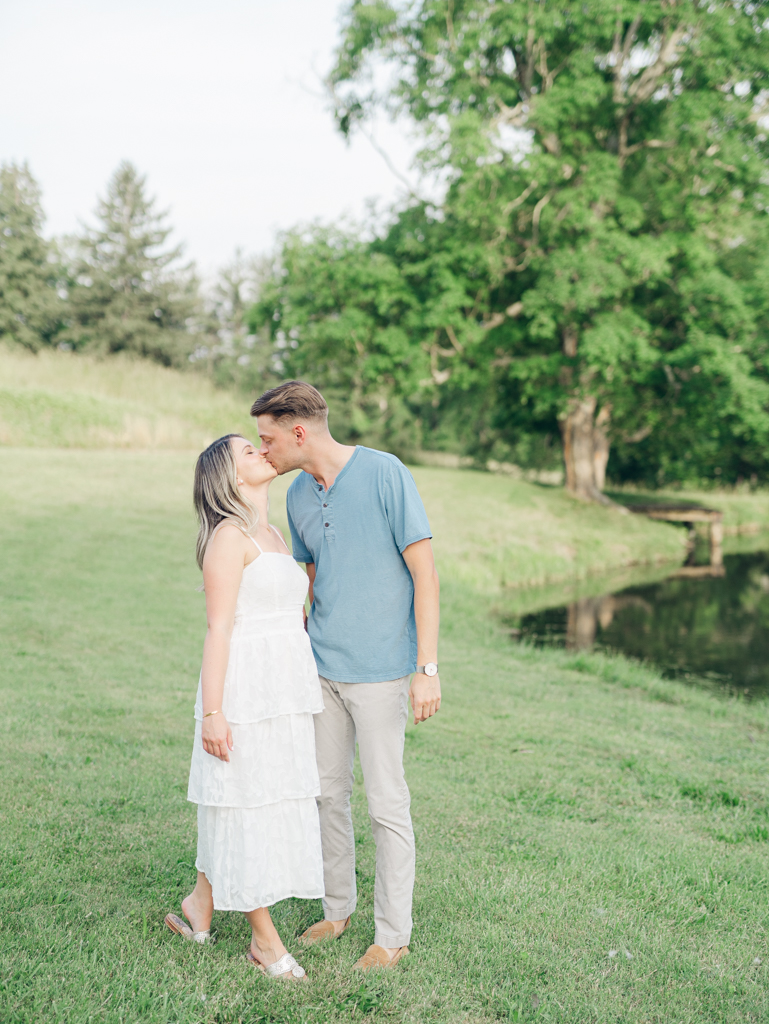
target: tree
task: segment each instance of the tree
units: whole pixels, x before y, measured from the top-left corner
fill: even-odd
[[[502,432],[526,416],[529,423],[560,426],[568,487],[580,497],[601,500],[611,445],[625,475],[648,476],[651,464],[658,483],[704,469],[733,477],[766,466],[769,437],[769,282],[767,142],[762,120],[768,113],[766,3],[737,0],[585,0],[577,5],[533,0],[419,0],[406,6],[381,0],[351,3],[332,81],[339,125],[347,133],[379,106],[408,114],[424,133],[423,167],[440,171],[448,185],[441,213],[475,239],[473,277],[453,283],[439,330],[433,379],[444,388],[457,376],[486,390],[492,418]],[[383,58],[396,71],[395,84],[382,95],[375,88]]]
[[[201,311],[197,282],[191,267],[179,267],[181,247],[163,248],[172,229],[165,224],[167,213],[156,211],[155,201],[146,196],[146,181],[129,162],[122,162],[108,184],[106,198],[99,201],[96,212],[101,223],[98,228],[86,231],[75,243],[72,264],[72,286],[70,292],[71,323],[66,336],[76,349],[110,353],[124,351],[152,358],[166,365],[184,365],[196,344],[195,331]]]
[[[488,283],[477,273],[484,249],[472,230],[452,217],[436,218],[420,203],[401,211],[379,238],[371,225],[314,226],[284,234],[278,254],[262,284],[259,300],[249,317],[253,329],[270,333],[277,356],[277,371],[313,380],[333,398],[332,413],[337,433],[347,439],[386,446],[405,455],[425,446],[454,449],[459,445],[478,454],[479,445],[488,453],[494,442],[491,431],[478,424],[487,414],[489,370],[467,358],[448,371],[440,366],[445,357],[464,350],[450,325],[474,304],[480,309],[488,295]],[[475,336],[483,337],[487,327],[482,322],[474,327]]]
[[[330,396],[334,430],[347,440],[383,444],[403,453],[419,446],[418,409],[407,407],[404,400],[418,390],[420,378],[430,376],[429,355],[418,345],[429,313],[397,259],[365,238],[363,231],[350,227],[315,227],[286,233],[282,240],[280,254],[262,288],[260,298],[251,315],[252,328],[271,332],[279,372],[312,380]]]
[[[277,383],[274,347],[270,331],[263,326],[253,331],[249,325],[249,314],[260,293],[262,283],[270,273],[265,259],[246,256],[238,249],[233,259],[219,271],[206,296],[207,322],[207,335],[190,356],[190,362],[205,368],[220,386],[234,386],[249,393],[269,387],[272,382]]]
[[[34,351],[51,342],[61,325],[62,309],[56,290],[57,270],[55,255],[41,233],[43,221],[39,188],[26,165],[11,164],[0,167],[0,339],[20,344]]]

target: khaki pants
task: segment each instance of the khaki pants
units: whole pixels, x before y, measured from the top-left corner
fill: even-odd
[[[321,794],[318,800],[321,830],[325,886],[324,913],[327,920],[345,920],[356,908],[355,844],[351,811],[355,743],[357,739],[376,851],[375,912],[375,943],[389,949],[409,944],[412,925],[411,913],[415,868],[415,846],[410,814],[410,797],[403,770],[403,754],[408,707],[409,675],[396,680],[374,683],[343,683],[321,678],[325,710],[314,717]]]

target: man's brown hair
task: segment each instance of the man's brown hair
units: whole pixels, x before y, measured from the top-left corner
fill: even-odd
[[[310,384],[300,381],[291,380],[264,392],[252,405],[250,416],[270,415],[277,420],[289,417],[293,419],[302,419],[327,420],[328,406],[319,391]]]

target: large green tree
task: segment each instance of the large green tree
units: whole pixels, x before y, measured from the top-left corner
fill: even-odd
[[[287,233],[282,239],[279,254],[260,288],[260,297],[250,316],[253,329],[269,332],[276,350],[276,371],[310,379],[331,395],[335,430],[350,441],[362,441],[408,454],[423,446],[478,449],[479,443],[487,455],[494,442],[495,430],[478,426],[486,416],[488,372],[468,358],[451,325],[470,308],[483,309],[488,303],[489,284],[477,270],[484,260],[484,248],[473,230],[451,216],[436,218],[420,202],[402,211],[380,238],[369,225],[317,226]],[[464,357],[447,371],[445,359],[459,352]],[[487,326],[478,322],[473,329],[482,336]]]
[[[42,235],[43,216],[39,188],[26,165],[11,164],[0,167],[0,339],[20,344],[36,352],[42,346],[51,343],[61,325],[62,305],[56,290],[58,269],[55,254]]]
[[[72,282],[69,299],[71,321],[66,337],[76,349],[109,353],[124,351],[152,358],[166,365],[184,365],[198,343],[196,329],[203,330],[197,281],[191,267],[180,266],[181,247],[166,247],[171,228],[166,224],[166,214],[156,209],[155,201],[147,195],[146,180],[130,162],[122,162],[110,181],[105,198],[100,200],[97,207],[98,227],[86,231],[75,243],[71,268]]]
[[[251,319],[255,330],[268,328],[273,340],[277,372],[311,379],[330,395],[335,428],[344,438],[384,444],[399,450],[415,446],[413,417],[402,407],[400,396],[418,389],[418,376],[430,370],[419,348],[412,343],[407,328],[416,303],[398,263],[382,252],[373,251],[369,242],[351,229],[317,227],[307,230],[290,232],[283,237],[279,260],[263,286]]]
[[[348,9],[337,65],[331,77],[340,126],[347,133],[382,105],[410,117],[423,133],[422,163],[447,181],[446,200],[434,216],[424,207],[425,238],[436,220],[453,223],[454,232],[432,231],[447,249],[428,255],[433,268],[446,268],[443,301],[434,293],[431,307],[443,316],[409,338],[431,354],[431,387],[448,392],[455,384],[484,393],[486,421],[510,436],[523,422],[561,430],[568,487],[580,496],[600,499],[611,445],[619,473],[647,476],[651,465],[660,480],[721,472],[729,478],[766,468],[769,437],[769,269],[766,78],[769,67],[768,4],[738,0],[589,0],[569,4],[547,0],[417,0],[409,4],[355,0]],[[387,89],[377,89],[383,60],[395,73]],[[349,308],[340,296],[337,313],[341,327]]]

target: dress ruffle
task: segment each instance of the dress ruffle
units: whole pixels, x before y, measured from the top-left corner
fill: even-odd
[[[316,801],[311,799],[289,800],[259,808],[198,807],[198,845],[196,867],[205,874],[212,886],[215,909],[247,912],[292,897],[309,899],[320,898],[324,895],[323,870],[320,852],[320,833]]]
[[[245,623],[234,631],[231,642],[229,659],[222,700],[222,710],[230,724],[253,723],[287,714],[318,713],[324,709],[317,669],[309,638],[302,627],[278,633],[254,632],[250,623]],[[202,691],[199,684],[194,714],[197,721],[203,718]]]
[[[203,751],[201,735],[202,723],[196,723],[187,800],[212,807],[256,808],[286,800],[313,798],[321,793],[316,765],[313,716],[310,712],[282,716],[244,725],[232,724],[234,750],[230,751],[230,762],[225,762]]]

